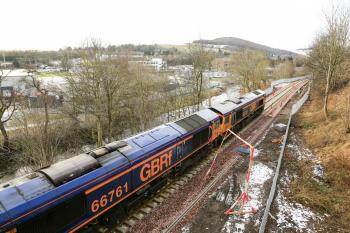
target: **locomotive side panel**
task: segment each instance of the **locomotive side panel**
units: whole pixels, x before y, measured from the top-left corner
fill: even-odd
[[[99,184],[99,185],[85,191],[86,197],[86,207],[88,215],[95,215],[104,212],[124,199],[128,196],[131,191],[131,179],[129,169],[119,174],[111,180],[108,180]]]
[[[166,149],[159,152],[150,156],[146,159],[139,163],[134,165],[132,168],[132,179],[134,189],[139,189],[153,180],[162,174],[166,171],[177,162],[177,155],[176,144]]]

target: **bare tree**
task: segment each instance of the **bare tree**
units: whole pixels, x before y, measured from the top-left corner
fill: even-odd
[[[64,49],[66,50],[62,50],[60,55],[61,57],[60,62],[61,60],[61,66],[65,72],[68,72],[72,67],[72,62],[71,51],[68,49]]]
[[[93,122],[94,126],[93,136],[96,131],[96,142],[97,146],[102,146],[105,134],[110,142],[113,137],[113,125],[122,110],[120,106],[123,104],[124,93],[128,90],[128,84],[129,80],[127,80],[129,73],[127,60],[123,58],[116,58],[104,48],[99,40],[91,39],[88,43],[84,45],[81,55],[81,62],[66,78],[68,85],[66,93],[67,97],[68,110],[70,110],[70,115],[75,121],[80,122],[80,114],[85,116],[83,123]]]
[[[127,78],[129,74],[128,67],[128,61],[125,59],[116,59],[110,58],[104,62],[105,70],[105,76],[102,82],[103,87],[104,91],[104,95],[106,100],[107,116],[107,136],[109,141],[113,140],[112,139],[112,124],[114,120],[114,117],[119,115],[118,112],[121,111],[119,106],[121,101],[123,101],[124,94],[127,89]]]
[[[194,103],[196,104],[197,108],[198,111],[203,100],[203,94],[204,82],[205,82],[204,78],[203,73],[211,68],[214,57],[213,54],[206,50],[203,44],[201,43],[199,44],[195,44],[190,46],[189,48],[191,60],[193,68],[193,69],[190,81],[191,86],[193,89],[193,95],[195,99]]]
[[[337,73],[346,59],[349,34],[349,25],[350,19],[349,10],[334,6],[329,14],[325,14],[326,22],[326,30],[317,36],[313,44],[311,53],[309,54],[308,65],[316,74],[317,78],[321,79],[324,84],[324,98],[323,111],[326,119],[328,119],[328,99],[332,84],[337,78]]]
[[[294,64],[290,61],[286,61],[278,65],[277,66],[274,71],[273,73],[273,77],[276,79],[283,79],[292,77],[295,71]]]
[[[265,81],[266,75],[266,69],[268,65],[268,60],[266,54],[262,52],[244,49],[239,52],[232,55],[231,58],[231,62],[232,72],[239,74],[242,78],[241,82],[244,92],[248,92],[262,87],[262,85]]]
[[[9,121],[12,117],[14,113],[16,110],[16,96],[14,91],[7,93],[3,90],[1,90],[0,93],[0,130],[3,137],[3,149],[6,154],[10,154],[10,141],[9,136],[5,127],[5,123]],[[2,87],[2,83],[6,78],[11,71],[11,70],[6,71],[2,69],[0,69],[0,87]]]
[[[30,85],[31,86],[36,90],[37,94],[41,101],[40,101],[42,104],[44,108],[45,117],[44,118],[44,123],[43,138],[44,142],[47,138],[48,134],[48,129],[50,120],[49,111],[49,95],[48,97],[49,92],[47,88],[43,85],[41,80],[38,79],[35,75],[35,71],[29,70],[28,72],[28,76],[31,78]],[[46,144],[48,143],[43,143]]]
[[[155,118],[159,116],[161,113],[162,104],[160,104],[161,92],[162,92],[163,82],[162,78],[151,68],[140,64],[137,64],[130,66],[130,70],[129,83],[127,94],[124,96],[129,96],[125,101],[129,114],[130,123],[128,124],[130,129],[134,132],[143,131],[151,127],[153,122]]]
[[[95,131],[97,135],[96,140],[97,147],[102,146],[103,142],[103,118],[104,110],[103,89],[104,67],[102,63],[103,48],[100,41],[93,39],[87,43],[82,50],[80,65],[74,69],[75,70],[66,77],[67,83],[67,103],[70,103],[74,107],[74,111],[78,114],[84,114],[86,118],[92,116],[95,126]]]
[[[15,156],[15,161],[21,166],[27,166],[33,168],[34,170],[51,164],[60,153],[65,152],[70,145],[70,141],[72,141],[71,133],[72,131],[72,124],[63,119],[52,121],[50,121],[49,127],[42,123],[43,119],[43,115],[40,108],[36,108],[29,111],[25,105],[19,108],[20,117],[16,118],[16,124],[23,126],[14,132],[14,137],[13,141],[16,146],[18,156]],[[47,130],[44,136],[45,129]]]
[[[28,76],[31,80],[27,80],[28,85],[35,90],[37,98],[37,109],[40,111],[35,114],[32,114],[32,123],[34,126],[31,130],[31,134],[28,128],[28,122],[27,117],[25,111],[22,111],[24,127],[27,137],[31,135],[37,139],[33,140],[33,144],[28,143],[28,148],[32,151],[28,151],[30,155],[35,152],[41,154],[33,157],[33,162],[37,163],[43,166],[50,164],[53,160],[57,153],[57,147],[59,143],[56,143],[60,137],[58,135],[55,131],[57,130],[56,126],[58,121],[54,122],[50,120],[50,109],[53,105],[53,101],[49,95],[49,87],[46,85],[44,85],[41,79],[37,78],[35,70],[28,70]],[[41,111],[42,107],[44,111],[43,115]],[[29,148],[33,146],[37,148]],[[36,156],[37,160],[34,159]]]

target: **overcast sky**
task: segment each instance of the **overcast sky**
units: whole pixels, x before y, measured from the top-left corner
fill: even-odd
[[[200,38],[205,39],[212,39],[225,36],[233,36],[281,49],[295,50],[299,48],[304,48],[308,46],[316,33],[321,29],[324,24],[323,11],[331,7],[333,1],[329,0],[216,0],[210,1],[198,0],[45,0],[0,0],[0,22],[1,27],[0,42],[0,50],[28,49],[45,50],[51,49],[55,50],[67,46],[79,46],[84,39],[92,37],[101,39],[105,44],[123,44],[127,43],[142,44],[183,44]]]

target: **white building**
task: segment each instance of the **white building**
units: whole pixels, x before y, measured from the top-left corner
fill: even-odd
[[[14,70],[3,70],[3,77],[1,81],[1,88],[3,91],[4,96],[10,94],[6,92],[12,91],[10,92],[24,92],[26,89],[26,84],[25,80],[29,77],[28,76],[27,70],[23,69],[18,69]]]
[[[165,62],[162,58],[153,58],[146,64],[152,66],[158,71],[162,70],[160,69],[165,69],[167,66],[166,60]]]
[[[229,76],[229,73],[228,72],[220,71],[205,71],[203,74],[204,77],[209,78],[223,78]]]
[[[152,58],[149,60],[145,60],[133,61],[129,61],[129,63],[143,64],[143,65],[152,67],[157,71],[159,71],[163,69],[167,68],[167,62],[165,61],[161,58]]]

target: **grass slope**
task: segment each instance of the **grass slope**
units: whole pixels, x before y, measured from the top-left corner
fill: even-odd
[[[310,164],[301,162],[300,171],[301,178],[293,182],[292,189],[292,198],[306,205],[317,209],[330,215],[327,221],[341,232],[348,232],[350,220],[350,134],[345,132],[345,128],[341,119],[340,113],[346,102],[346,98],[350,93],[350,82],[347,86],[330,96],[329,108],[330,116],[329,122],[324,119],[322,108],[322,97],[313,92],[311,96],[311,101],[306,103],[302,110],[297,116],[295,123],[298,132],[302,137],[305,143],[319,158],[325,170],[324,182],[318,182],[312,179],[312,170]]]

